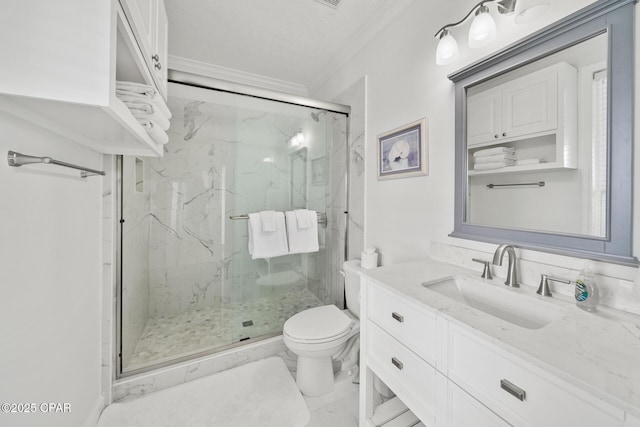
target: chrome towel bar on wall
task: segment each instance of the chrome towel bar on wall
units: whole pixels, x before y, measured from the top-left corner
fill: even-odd
[[[9,166],[18,167],[25,165],[41,163],[48,164],[52,164],[74,169],[81,171],[80,178],[85,178],[89,176],[99,175],[104,176],[105,172],[68,163],[56,160],[50,157],[40,157],[22,154],[12,151],[8,151],[7,160]]]
[[[487,184],[486,187],[490,189],[504,187],[522,187],[526,186],[541,187],[545,186],[545,182],[543,181],[539,181],[541,182],[525,183],[521,183],[499,184]]]

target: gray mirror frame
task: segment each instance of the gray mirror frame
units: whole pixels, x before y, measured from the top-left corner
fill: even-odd
[[[524,248],[627,265],[638,266],[638,260],[632,255],[633,205],[633,157],[634,37],[634,0],[600,0],[484,59],[470,65],[448,76],[455,84],[455,219],[452,237],[495,243],[509,243]],[[587,236],[567,235],[484,226],[465,223],[467,184],[466,127],[466,88],[508,71],[559,51],[604,32],[608,34],[608,78],[609,166],[608,193],[609,197],[607,234],[605,238]]]

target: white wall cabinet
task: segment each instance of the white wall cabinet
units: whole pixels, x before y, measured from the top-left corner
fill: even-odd
[[[360,427],[373,426],[369,419],[373,413],[373,374],[382,379],[424,424],[431,427],[459,427],[556,426],[611,427],[624,425],[626,415],[624,411],[490,343],[469,329],[450,322],[446,317],[418,304],[410,298],[397,295],[378,283],[362,278],[363,299],[361,338],[361,394]],[[628,426],[635,425],[627,415]],[[421,331],[417,333],[403,333],[410,331]]]
[[[40,0],[25,2],[10,2],[3,11],[4,16],[11,16],[0,27],[0,38],[12,42],[0,44],[0,55],[3,59],[3,65],[0,69],[0,111],[33,123],[77,143],[88,146],[102,153],[153,156],[162,156],[162,145],[154,142],[125,106],[115,95],[115,80],[125,80],[154,85],[154,79],[144,59],[126,15],[118,0],[101,1],[70,0],[63,3]]]
[[[153,79],[163,97],[167,99],[168,25],[168,20],[164,2],[161,0],[122,0],[122,4],[125,11],[134,30],[135,36],[147,65],[152,72]]]
[[[506,77],[486,83],[470,89],[467,99],[467,147],[470,160],[475,150],[498,145],[516,148],[516,152],[523,151],[529,157],[548,157],[548,164],[510,167],[498,170],[484,171],[473,171],[473,161],[469,161],[470,175],[526,170],[569,168],[576,168],[577,124],[577,70],[567,63],[562,62],[517,78]]]

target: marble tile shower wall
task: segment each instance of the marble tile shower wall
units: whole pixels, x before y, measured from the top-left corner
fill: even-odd
[[[229,221],[229,216],[266,209],[285,210],[289,208],[291,149],[287,149],[287,140],[301,128],[307,137],[307,207],[324,212],[328,193],[323,185],[312,185],[311,159],[326,156],[325,133],[333,135],[333,127],[313,120],[307,113],[289,114],[257,111],[244,106],[242,99],[231,106],[172,98],[169,104],[174,116],[163,159],[147,159],[148,172],[147,186],[152,194],[149,215],[150,238],[149,247],[149,315],[153,317],[191,311],[223,303],[240,302],[273,290],[256,287],[256,280],[269,272],[292,271],[299,275],[301,285],[307,283],[310,290],[324,302],[329,302],[331,293],[326,280],[326,248],[315,254],[295,255],[274,258],[268,263],[264,260],[252,260],[247,249],[247,221]],[[321,241],[326,240],[321,229]],[[343,241],[333,246],[341,247]],[[342,130],[342,145],[345,136]]]
[[[124,230],[123,258],[129,261],[123,264],[122,275],[127,284],[123,289],[122,299],[123,303],[123,322],[128,326],[123,329],[122,340],[122,360],[125,365],[129,363],[138,341],[142,334],[149,316],[149,264],[148,260],[150,229],[149,217],[150,209],[150,193],[148,188],[144,185],[145,173],[147,169],[145,162],[136,170],[136,157],[123,157],[123,205]]]
[[[342,268],[344,258],[346,217],[344,214],[346,197],[345,193],[347,173],[349,178],[348,233],[347,255],[349,259],[359,258],[364,244],[364,139],[365,125],[365,97],[366,81],[364,77],[338,96],[336,102],[352,106],[349,120],[348,149],[345,142],[344,126],[337,120],[333,122],[333,135],[332,144],[328,149],[331,156],[331,186],[332,194],[327,208],[331,219],[330,223],[331,245],[327,262],[327,273],[334,298],[334,302],[340,306],[344,305],[344,278],[338,273]],[[347,157],[349,161],[347,170]]]
[[[165,147],[164,157],[149,159],[149,185],[151,193],[150,221],[151,235],[149,251],[150,281],[150,315],[154,317],[179,313],[212,306],[221,300],[226,258],[224,252],[223,231],[223,194],[227,177],[233,176],[233,162],[228,162],[231,154],[229,141],[233,141],[233,127],[226,124],[235,122],[235,114],[227,107],[206,104],[207,110],[203,111],[203,102],[174,98],[168,103],[173,115],[169,132],[170,141]]]

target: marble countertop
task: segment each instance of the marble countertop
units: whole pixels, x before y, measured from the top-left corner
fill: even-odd
[[[448,319],[478,333],[490,342],[511,353],[555,375],[636,416],[640,415],[640,316],[601,307],[593,314],[577,308],[569,299],[561,297],[542,297],[535,294],[536,287],[526,286],[512,289],[503,285],[504,279],[483,280],[476,271],[429,259],[424,259],[362,271],[366,277],[401,295],[407,296],[437,311]],[[562,308],[564,313],[561,318],[539,329],[526,329],[489,315],[422,287],[422,283],[458,274],[482,280],[488,285],[506,289]]]

